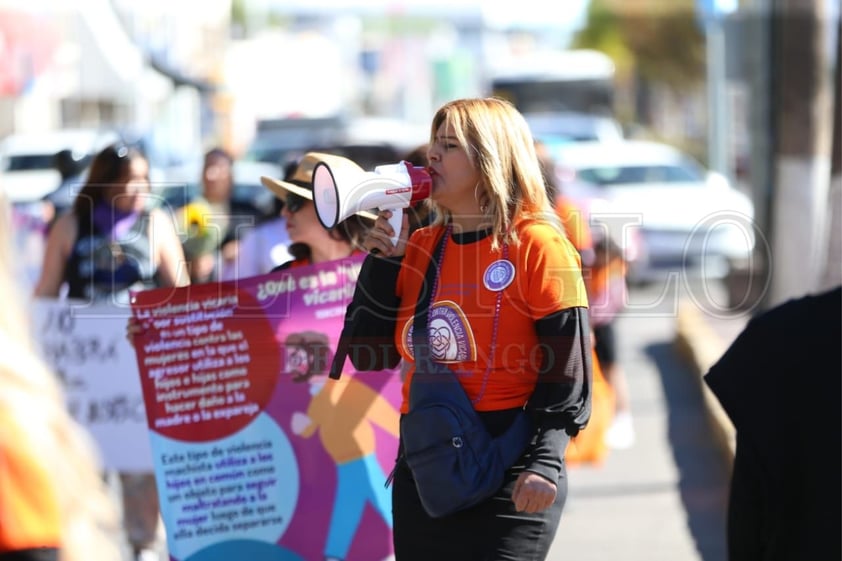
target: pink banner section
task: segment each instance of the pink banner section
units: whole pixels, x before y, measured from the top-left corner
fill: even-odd
[[[362,262],[362,256],[235,281],[137,293],[132,301],[134,317],[148,328],[135,341],[156,476],[171,558],[178,561],[217,561],[239,558],[251,561],[321,561],[327,557],[352,561],[378,561],[392,557],[391,491],[384,484],[396,456],[401,382],[397,371],[357,372],[347,361],[340,381],[326,377]]]

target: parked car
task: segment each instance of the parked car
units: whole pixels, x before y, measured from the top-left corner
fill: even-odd
[[[589,142],[594,141],[607,142],[623,141],[623,133],[622,128],[616,120],[607,116],[592,114],[572,112],[539,112],[537,113],[525,113],[524,116],[534,137],[551,147],[573,142]]]
[[[309,151],[320,151],[334,153],[349,158],[368,170],[379,164],[394,162],[407,152],[428,141],[429,129],[427,125],[415,125],[399,119],[380,117],[336,117],[267,119],[259,122],[256,135],[242,159],[246,161],[263,162],[283,165],[302,156]]]
[[[747,195],[735,189],[723,175],[708,170],[684,153],[666,144],[644,141],[622,141],[608,144],[597,142],[571,143],[554,150],[557,178],[562,191],[575,198],[590,200],[591,223],[602,224],[616,240],[628,239],[629,231],[638,230],[642,241],[642,251],[630,266],[629,279],[632,283],[653,280],[668,272],[701,273],[708,277],[720,278],[726,275],[732,262],[750,257],[754,246],[752,202]]]
[[[344,128],[344,121],[339,117],[321,117],[319,118],[294,118],[266,119],[258,121],[256,134],[242,159],[248,161],[261,162],[282,165],[291,159],[301,156],[301,151],[316,145],[324,145],[336,142],[340,139]]]
[[[102,131],[94,129],[63,129],[48,132],[30,133],[13,133],[0,141],[0,185],[12,203],[27,203],[39,201],[57,189],[62,179],[54,159],[60,151],[69,151],[79,163],[81,170],[85,168],[96,153],[109,144],[120,140],[119,135],[112,131]]]
[[[282,177],[283,171],[280,165],[263,162],[236,160],[233,166],[232,200],[242,208],[248,208],[259,221],[272,216],[276,207],[274,195],[260,183],[260,177],[264,175],[275,177]],[[156,191],[159,197],[159,204],[174,210],[181,208],[201,195],[201,186],[202,162],[198,161],[190,165],[184,166],[168,174],[165,181],[159,182]]]

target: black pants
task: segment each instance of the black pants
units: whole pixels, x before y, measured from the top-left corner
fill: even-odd
[[[594,349],[601,366],[607,368],[614,364],[617,359],[617,346],[614,326],[614,322],[592,327],[595,341],[594,345]]]
[[[419,499],[411,472],[404,461],[398,463],[393,482],[393,536],[396,561],[543,561],[547,555],[557,529],[567,494],[566,472],[563,467],[558,483],[558,492],[554,504],[543,512],[531,514],[516,511],[511,496],[517,477],[523,470],[522,462],[508,470],[504,485],[496,495],[474,507],[437,519],[428,516]]]

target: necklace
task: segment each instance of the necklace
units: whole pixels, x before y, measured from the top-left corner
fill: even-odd
[[[497,290],[489,355],[484,373],[480,390],[476,397],[472,400],[472,404],[476,405],[482,398],[486,390],[487,384],[496,350],[497,338],[503,290]],[[445,257],[447,245],[452,233],[452,225],[448,224],[441,243],[436,262],[436,272],[433,284],[430,301],[428,307],[428,317],[432,311],[433,304],[439,287],[439,279],[441,271],[441,267]],[[502,258],[508,261],[508,243],[504,243],[502,250]]]

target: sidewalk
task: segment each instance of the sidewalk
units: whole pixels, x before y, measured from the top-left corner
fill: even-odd
[[[676,350],[683,358],[697,377],[703,397],[709,422],[718,444],[726,460],[732,463],[735,450],[735,431],[733,425],[716,398],[704,382],[703,377],[728,348],[745,326],[752,315],[748,312],[725,315],[716,315],[708,313],[698,307],[691,300],[683,300],[680,305],[677,320],[675,342]]]
[[[630,449],[612,449],[602,465],[570,465],[568,471],[569,487],[568,502],[547,561],[574,559],[581,561],[720,561],[726,557],[725,516],[730,471],[707,421],[707,409],[699,389],[700,377],[676,349],[677,305],[653,292],[637,294],[634,305],[655,301],[660,309],[648,308],[646,313],[624,315],[618,318],[617,336],[632,403],[636,440]]]

